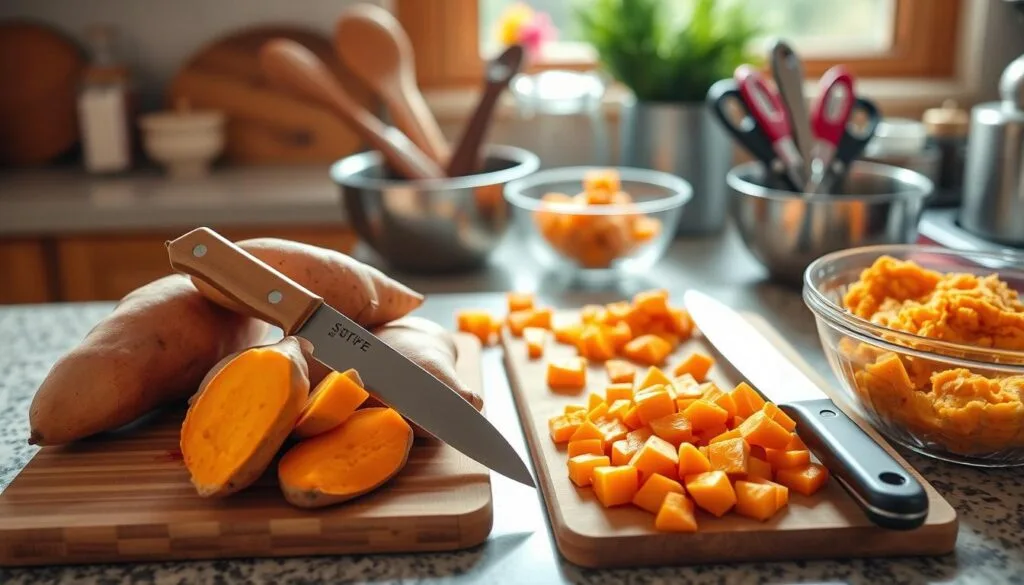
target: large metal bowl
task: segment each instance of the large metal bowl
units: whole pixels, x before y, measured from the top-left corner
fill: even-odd
[[[484,169],[480,173],[456,178],[413,182],[397,178],[386,170],[380,152],[370,151],[343,158],[332,165],[330,175],[339,188],[344,209],[360,238],[395,268],[417,273],[438,273],[470,270],[482,266],[507,232],[510,214],[502,191],[507,182],[527,176],[539,168],[540,162],[536,155],[526,150],[509,146],[489,145],[486,150]]]
[[[853,164],[847,178],[835,194],[806,195],[782,188],[766,178],[764,168],[758,163],[746,163],[733,168],[725,177],[733,198],[732,212],[745,245],[755,258],[765,266],[774,280],[799,286],[805,269],[817,258],[831,252],[865,245],[912,243],[917,239],[917,226],[926,202],[935,189],[931,180],[916,171],[884,164],[859,161]]]

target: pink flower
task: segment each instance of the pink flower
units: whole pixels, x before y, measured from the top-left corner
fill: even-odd
[[[548,14],[541,12],[537,12],[530,21],[522,25],[519,31],[519,42],[530,55],[537,55],[541,51],[543,44],[556,38],[557,34],[557,30],[554,26]]]

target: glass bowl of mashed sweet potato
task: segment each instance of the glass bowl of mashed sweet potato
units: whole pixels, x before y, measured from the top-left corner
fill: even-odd
[[[518,236],[538,261],[547,268],[593,281],[614,279],[623,274],[644,274],[663,256],[674,234],[684,207],[692,196],[692,185],[679,177],[658,171],[636,168],[566,167],[544,170],[506,185],[505,196],[513,210]]]
[[[1019,293],[1024,290],[1024,255],[960,251],[913,245],[861,247],[825,255],[811,264],[805,272],[803,298],[815,316],[819,335],[832,370],[842,383],[846,397],[888,438],[911,449],[939,459],[978,466],[997,467],[1024,465],[1024,304]]]

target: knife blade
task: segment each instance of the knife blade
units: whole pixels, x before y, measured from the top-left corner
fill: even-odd
[[[511,445],[491,423],[465,399],[437,378],[343,314],[328,305],[319,297],[208,228],[197,228],[166,244],[172,269],[200,279],[249,310],[253,315],[281,328],[286,334],[304,338],[314,346],[312,357],[338,372],[353,366],[368,386],[387,404],[439,439],[492,470],[531,487],[536,487],[530,471]]]
[[[880,526],[895,529],[912,529],[922,525],[928,514],[928,499],[920,483],[842,411],[823,391],[780,352],[749,322],[734,310],[703,293],[691,289],[684,294],[684,304],[702,335],[761,393],[797,422],[797,432],[809,448],[853,497],[871,521]]]

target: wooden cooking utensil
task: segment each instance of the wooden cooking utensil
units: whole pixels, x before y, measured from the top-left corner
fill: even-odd
[[[491,124],[495,107],[500,96],[507,87],[510,81],[519,71],[523,63],[524,51],[520,45],[512,45],[487,65],[485,73],[485,86],[476,109],[466,126],[448,165],[447,173],[450,178],[467,175],[479,168],[481,148]]]
[[[443,171],[400,131],[393,127],[387,126],[354,100],[330,73],[320,59],[302,45],[286,39],[276,39],[264,45],[260,52],[260,64],[266,75],[277,83],[291,88],[330,107],[359,133],[375,148],[381,152],[389,164],[399,173],[409,180],[444,178]]]
[[[360,3],[344,10],[335,27],[335,46],[340,60],[348,70],[379,95],[387,107],[395,126],[407,135],[411,140],[441,167],[448,163],[449,146],[417,86],[413,50],[409,38],[399,22],[390,12],[376,5]]]

